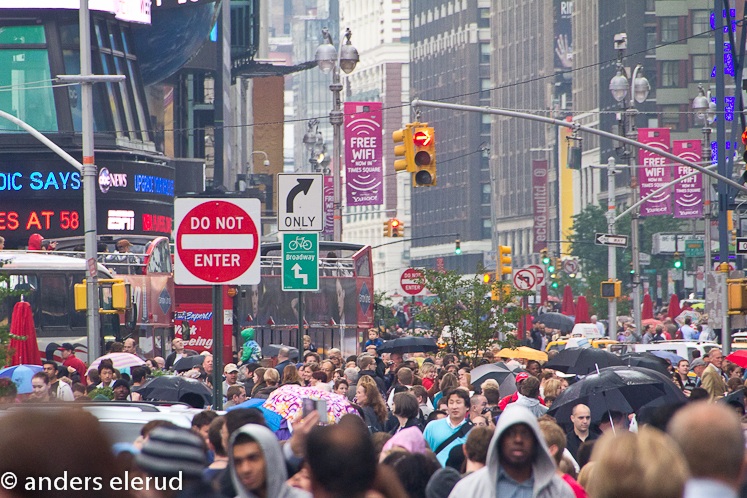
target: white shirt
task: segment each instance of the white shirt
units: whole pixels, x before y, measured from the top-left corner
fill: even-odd
[[[596,326],[599,331],[601,335],[605,335],[605,328],[603,323],[598,321],[594,324]]]
[[[686,483],[683,498],[737,498],[737,492],[723,482],[711,479],[691,478]]]

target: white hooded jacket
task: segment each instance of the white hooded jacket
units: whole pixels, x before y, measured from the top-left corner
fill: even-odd
[[[533,463],[533,472],[534,484],[532,497],[537,498],[576,498],[572,488],[556,473],[556,466],[554,460],[550,454],[536,418],[529,409],[512,402],[500,416],[495,432],[491,440],[486,459],[486,466],[479,470],[470,474],[458,482],[450,494],[448,498],[461,498],[465,497],[484,498],[497,498],[496,493],[500,466],[498,442],[502,434],[510,427],[516,424],[525,424],[532,430],[539,446],[536,459]]]

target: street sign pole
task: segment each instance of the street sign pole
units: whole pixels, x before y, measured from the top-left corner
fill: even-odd
[[[222,374],[223,368],[223,305],[222,285],[212,285],[213,325],[213,370],[212,374],[213,394],[213,410],[223,410]]]
[[[414,309],[415,309],[415,295],[411,296],[411,306],[410,310],[411,320],[411,334],[414,335],[415,325]]]
[[[615,182],[615,160],[613,155],[608,160],[607,168],[608,180],[608,209],[606,214],[608,226],[608,232],[615,235],[615,211],[616,207],[615,200],[615,191],[616,187]],[[617,299],[608,299],[608,336],[611,338],[617,338]],[[616,247],[611,244],[608,248],[608,280],[612,281],[616,281]]]
[[[297,343],[297,347],[299,354],[298,361],[300,364],[303,360],[303,341],[304,331],[303,310],[304,306],[303,299],[303,292],[299,291],[298,294],[298,326]]]

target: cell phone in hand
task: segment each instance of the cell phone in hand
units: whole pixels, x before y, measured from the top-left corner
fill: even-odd
[[[327,410],[327,400],[316,400],[309,398],[303,398],[302,401],[303,418],[306,418],[308,414],[315,410],[319,413],[320,419],[319,425],[327,425],[329,422]]]

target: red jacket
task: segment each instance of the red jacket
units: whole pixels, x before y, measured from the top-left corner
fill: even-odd
[[[506,406],[511,403],[517,401],[518,397],[518,391],[513,394],[502,398],[498,405],[501,410],[505,410]],[[540,404],[545,405],[544,400],[540,395],[539,400]]]
[[[80,374],[81,382],[85,384],[86,371],[87,371],[85,363],[81,360],[76,357],[71,355],[67,359],[63,361],[63,366],[68,367],[72,367]]]

